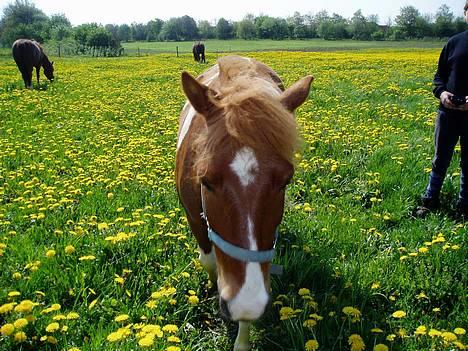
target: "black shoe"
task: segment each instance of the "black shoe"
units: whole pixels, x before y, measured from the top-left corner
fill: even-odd
[[[422,218],[426,217],[428,214],[437,210],[440,208],[440,202],[438,198],[424,198],[423,196],[421,205],[416,208],[414,214],[415,217]]]

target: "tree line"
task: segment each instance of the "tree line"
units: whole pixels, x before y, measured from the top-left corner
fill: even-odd
[[[165,21],[157,18],[146,23],[136,23],[116,25],[90,23],[73,26],[64,14],[56,14],[49,17],[28,0],[16,0],[4,8],[0,23],[0,45],[9,47],[16,38],[33,38],[41,42],[58,42],[71,49],[75,53],[110,56],[117,55],[123,52],[119,43],[131,41],[184,41],[214,39],[272,39],[276,40],[322,38],[326,40],[352,39],[359,40],[397,40],[435,38],[444,38],[465,30],[466,26],[462,17],[456,17],[447,5],[441,5],[434,14],[422,14],[413,6],[403,6],[394,20],[389,19],[387,25],[378,25],[378,15],[366,16],[358,9],[349,20],[336,13],[330,14],[324,10],[314,15],[310,14],[303,15],[298,12],[287,18],[281,18],[264,15],[256,16],[248,13],[240,22],[221,18],[214,23],[204,20],[197,21],[189,16],[175,17]]]

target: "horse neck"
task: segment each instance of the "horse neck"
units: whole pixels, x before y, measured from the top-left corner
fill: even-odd
[[[41,64],[43,67],[46,66],[50,66],[51,64],[51,63],[45,53],[41,50],[41,59],[40,57]]]

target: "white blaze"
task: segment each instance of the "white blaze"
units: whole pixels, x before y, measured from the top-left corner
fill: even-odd
[[[237,295],[228,304],[228,306],[233,320],[253,320],[257,319],[262,315],[269,300],[269,296],[266,288],[262,271],[259,263],[250,262],[246,264],[245,280]],[[248,217],[247,222],[249,245],[249,250],[257,250],[257,244],[254,237],[254,226],[250,217]]]
[[[238,177],[242,185],[245,187],[254,182],[255,178],[255,174],[258,169],[258,162],[252,149],[248,147],[244,147],[238,151],[230,165],[230,167],[232,170]]]

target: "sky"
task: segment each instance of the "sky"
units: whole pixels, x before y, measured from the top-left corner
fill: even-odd
[[[377,14],[381,24],[388,23],[389,18],[394,19],[399,13],[401,7],[410,5],[415,7],[423,14],[435,14],[438,8],[443,4],[448,5],[456,16],[462,16],[465,0],[387,0],[383,1],[371,0],[328,0],[324,1],[310,0],[262,0],[258,1],[248,0],[232,0],[228,1],[214,0],[134,0],[127,1],[118,0],[29,0],[48,15],[63,13],[75,25],[92,22],[104,24],[112,23],[117,24],[137,22],[145,23],[154,18],[166,20],[172,17],[190,16],[196,20],[207,20],[214,23],[220,18],[236,21],[240,20],[248,13],[257,16],[261,14],[285,18],[293,15],[296,11],[302,14],[314,14],[322,10],[327,10],[330,14],[336,13],[350,19],[356,10],[361,9],[365,16]],[[13,1],[14,0],[0,0],[0,10]]]

